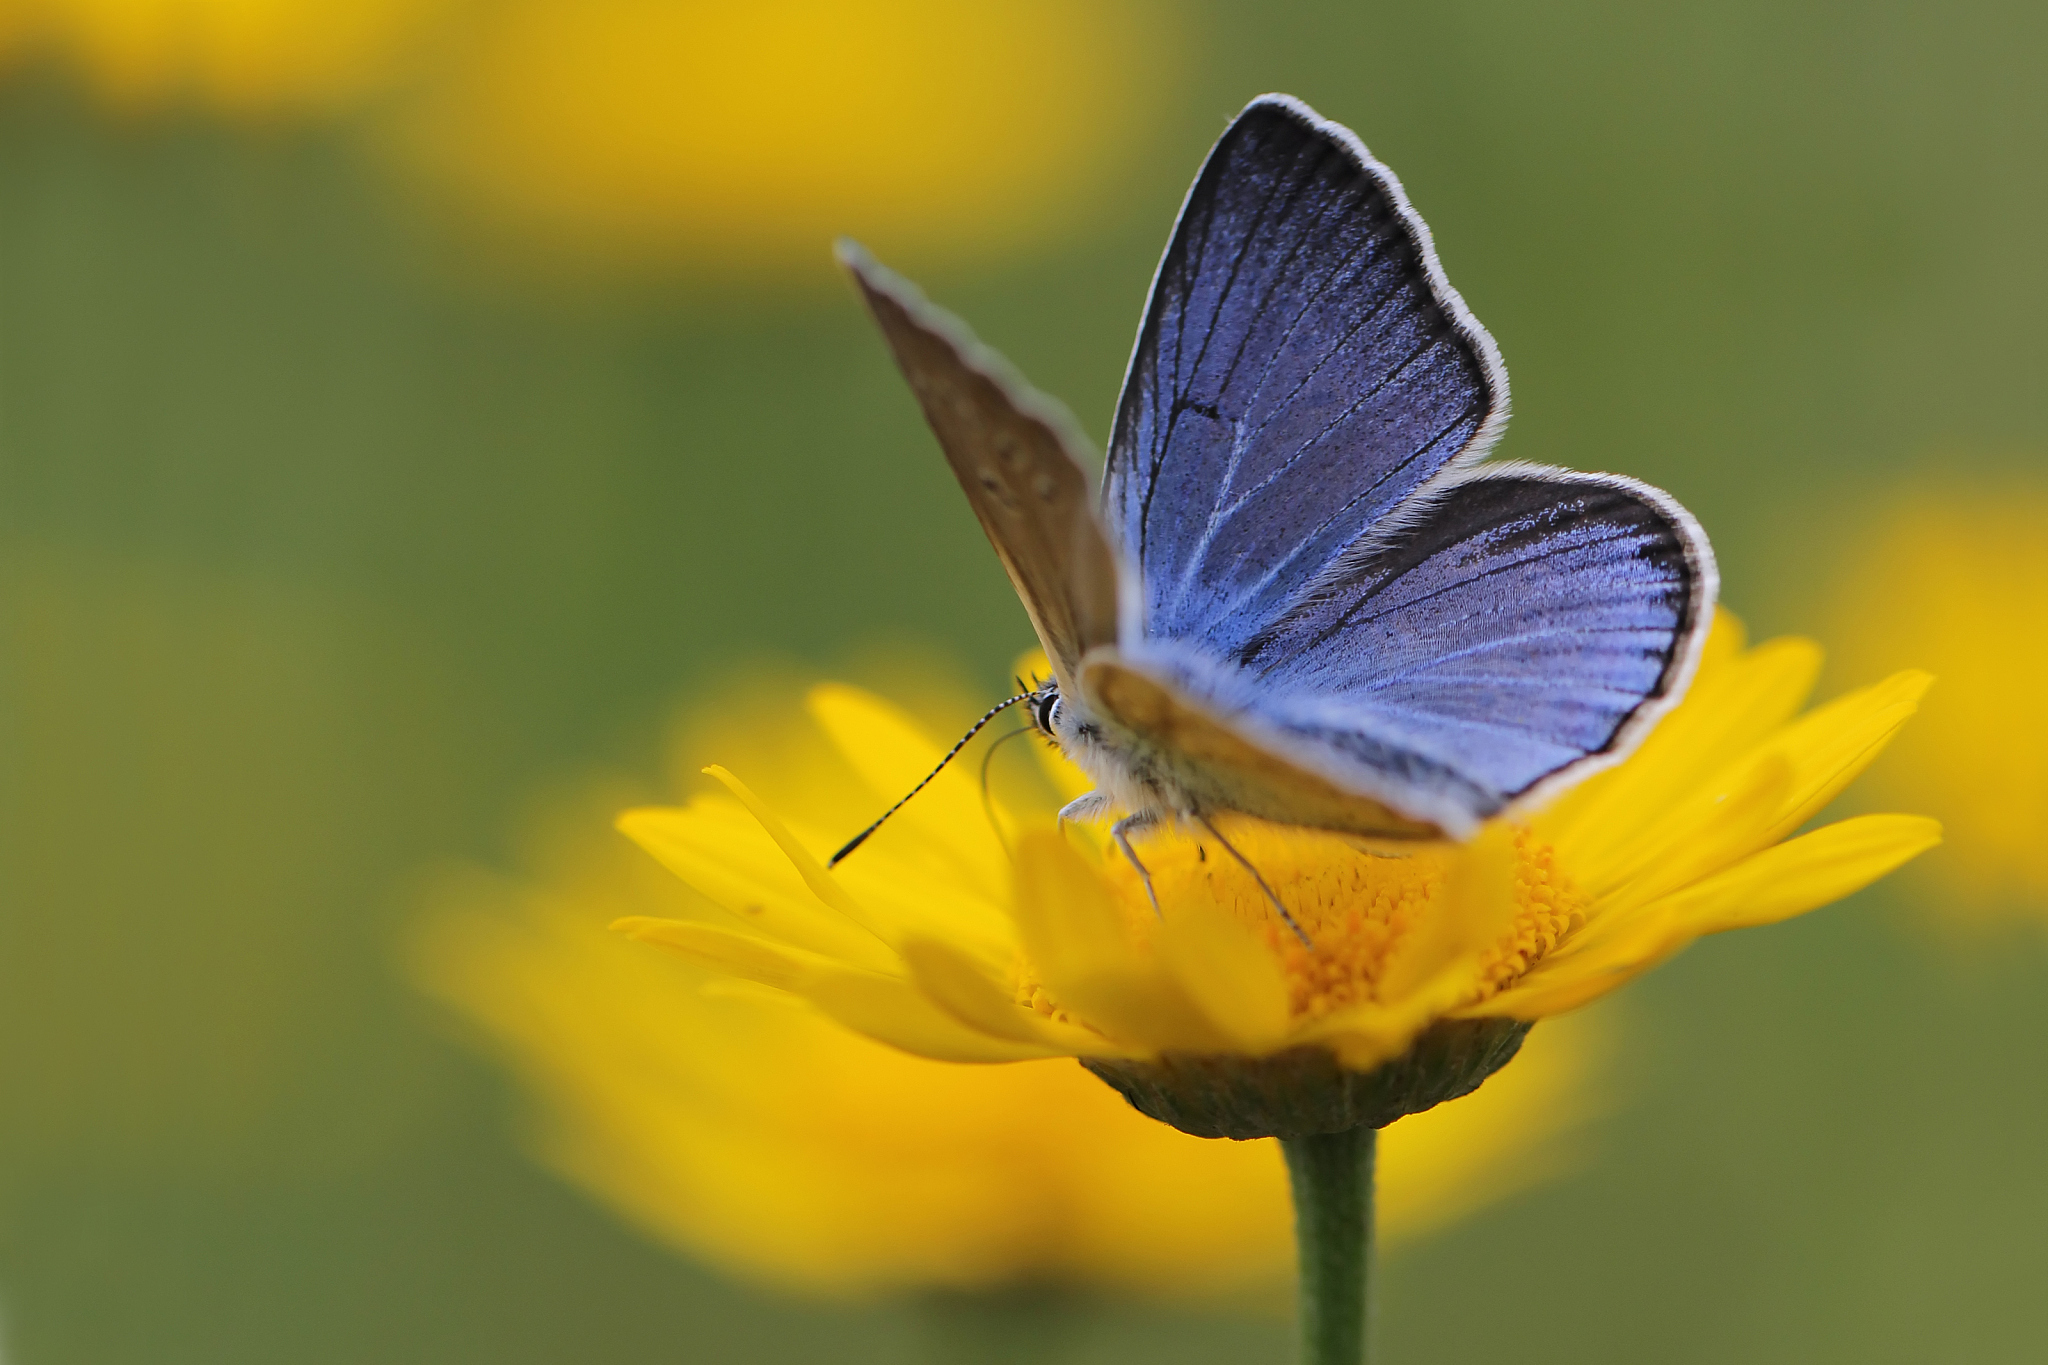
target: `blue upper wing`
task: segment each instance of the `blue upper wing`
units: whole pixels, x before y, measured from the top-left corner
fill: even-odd
[[[1351,133],[1284,97],[1267,97],[1248,107],[1219,141],[1193,186],[1158,272],[1119,406],[1107,463],[1103,502],[1112,534],[1143,575],[1145,634],[1195,641],[1228,655],[1275,618],[1353,542],[1448,464],[1479,458],[1506,419],[1506,376],[1491,341],[1441,276],[1426,228],[1409,208],[1393,174],[1374,162]]]

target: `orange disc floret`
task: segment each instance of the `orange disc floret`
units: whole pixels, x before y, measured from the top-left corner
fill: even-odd
[[[1379,981],[1392,954],[1433,911],[1443,888],[1448,851],[1426,847],[1407,854],[1361,850],[1325,834],[1252,827],[1229,836],[1300,928],[1299,934],[1282,919],[1257,878],[1215,840],[1191,834],[1156,837],[1138,846],[1165,914],[1196,899],[1217,905],[1254,930],[1278,959],[1287,979],[1290,1017],[1308,1023],[1361,1003],[1380,1003]],[[1585,902],[1559,867],[1552,846],[1524,828],[1513,831],[1515,920],[1483,963],[1477,1000],[1487,998],[1517,979],[1585,920]],[[1135,869],[1112,849],[1104,870],[1135,942],[1150,942],[1159,921]],[[1023,998],[1050,1018],[1057,1009],[1035,985]]]
[[[1517,912],[1512,927],[1482,965],[1480,999],[1488,998],[1515,981],[1585,923],[1587,904],[1558,865],[1554,848],[1525,828],[1515,829],[1514,898]]]

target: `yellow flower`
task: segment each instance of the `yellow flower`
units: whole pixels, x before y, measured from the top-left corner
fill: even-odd
[[[742,988],[606,931],[619,912],[718,914],[608,829],[592,804],[553,816],[533,843],[537,873],[524,885],[468,873],[442,883],[414,959],[428,988],[469,1016],[538,1102],[537,1145],[545,1162],[660,1238],[734,1272],[820,1294],[1054,1284],[1176,1296],[1258,1295],[1285,1283],[1294,1255],[1278,1144],[1199,1142],[1144,1118],[1069,1060],[1041,1060],[1008,1067],[956,1067],[911,1056],[848,1031],[787,997]],[[1574,1021],[1478,1098],[1397,1124],[1384,1138],[1382,1219],[1392,1241],[1422,1234],[1554,1172],[1569,1153],[1557,1138],[1590,1105],[1583,1091],[1604,1050],[1597,1022]],[[826,798],[816,813],[841,823],[867,816],[869,798],[779,700],[727,727],[723,746],[751,750],[765,777]],[[603,834],[604,847],[584,847],[579,830]]]
[[[907,251],[977,251],[1035,238],[1086,205],[1154,124],[1182,26],[1144,0],[1042,0],[1010,5],[959,5],[930,0],[769,0],[739,5],[698,0],[505,0],[476,21],[403,133],[411,155],[488,211],[570,245],[635,256],[808,264],[824,276],[829,241],[847,232]]]
[[[1299,1135],[1377,1125],[1468,1091],[1511,1056],[1530,1022],[1589,1002],[1706,933],[1794,916],[1859,889],[1938,841],[1938,825],[1923,817],[1873,814],[1789,838],[1862,770],[1910,715],[1929,679],[1907,672],[1795,717],[1818,669],[1818,648],[1791,638],[1745,650],[1738,625],[1721,617],[1692,691],[1633,757],[1524,821],[1497,820],[1468,845],[1383,857],[1327,835],[1233,820],[1224,828],[1300,924],[1306,944],[1282,923],[1253,878],[1209,840],[1172,834],[1145,845],[1163,913],[1154,913],[1129,863],[1054,827],[1048,813],[981,795],[969,774],[952,768],[836,873],[818,860],[850,831],[782,818],[728,771],[709,769],[731,794],[621,816],[621,828],[722,910],[714,916],[628,918],[618,927],[718,970],[803,999],[854,1030],[928,1058],[989,1062],[1076,1055],[1147,1113],[1204,1136]],[[936,758],[936,746],[904,714],[853,688],[821,687],[810,695],[813,716],[880,803],[907,788]]]
[[[387,81],[447,5],[445,0],[11,0],[0,8],[0,58],[50,52],[78,65],[105,99],[133,106],[184,98],[241,115],[329,111],[357,99]]]
[[[2041,706],[2042,678],[2048,675],[2048,484],[2035,481],[1973,490],[1915,488],[1900,495],[1865,527],[1859,548],[1846,561],[1831,619],[1843,642],[1842,661],[1859,668],[1893,666],[1904,657],[1926,661],[1943,678],[1920,721],[1873,778],[1873,798],[1912,801],[1943,818],[1948,846],[1920,872],[1939,889],[1944,909],[1981,913],[2022,906],[2048,911],[2048,750],[2048,711]]]
[[[896,253],[981,255],[1036,241],[1087,214],[1167,113],[1188,27],[1156,0],[1034,0],[1002,5],[953,5],[934,0],[574,0],[7,0],[0,4],[0,66],[52,56],[80,70],[100,97],[123,108],[187,101],[240,119],[340,115],[375,104],[379,145],[467,210],[468,224],[517,244],[538,241],[585,260],[811,268],[826,277],[830,241],[849,232]]]

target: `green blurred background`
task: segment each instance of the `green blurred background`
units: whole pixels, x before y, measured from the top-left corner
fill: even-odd
[[[994,689],[1028,629],[881,348],[824,256],[740,260],[712,244],[661,252],[519,245],[480,208],[453,208],[372,129],[390,110],[263,118],[196,99],[115,100],[56,48],[0,66],[0,1359],[16,1362],[882,1361],[937,1348],[916,1310],[806,1307],[722,1282],[644,1240],[520,1154],[512,1090],[405,981],[400,946],[424,870],[450,858],[505,865],[534,794],[596,765],[653,776],[675,698],[764,655],[825,666],[881,645],[939,646]],[[1185,184],[1223,121],[1254,93],[1284,88],[1353,126],[1400,175],[1513,371],[1517,412],[1503,454],[1637,474],[1675,491],[1716,537],[1729,601],[1761,632],[1818,629],[1839,520],[1887,480],[2041,470],[2048,329],[2048,7],[1999,1],[1933,5],[1316,4],[1144,9],[1142,110],[1104,104],[1120,159],[1043,226],[966,251],[882,226],[875,243],[1103,434],[1149,274]],[[2035,927],[1946,936],[1902,884],[1786,926],[1707,942],[1630,990],[1618,1098],[1578,1171],[1395,1257],[1381,1330],[1390,1361],[2034,1361],[2048,1348],[2048,947]],[[1202,1362],[1282,1358],[1284,1322],[1100,1304],[1057,1309],[1063,1359]]]

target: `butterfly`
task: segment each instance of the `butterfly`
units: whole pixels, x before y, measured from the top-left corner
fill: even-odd
[[[1155,276],[1122,389],[1098,497],[1078,426],[957,320],[851,242],[838,248],[1023,604],[1051,665],[1052,679],[1014,698],[1097,786],[1061,813],[1076,820],[1124,812],[1113,832],[1143,873],[1127,835],[1160,821],[1201,822],[1225,810],[1380,841],[1467,838],[1492,816],[1527,807],[1626,755],[1683,693],[1698,663],[1717,590],[1716,562],[1700,525],[1668,494],[1632,479],[1518,462],[1481,463],[1508,421],[1508,377],[1496,345],[1445,278],[1428,231],[1396,179],[1353,134],[1288,95],[1254,99],[1222,133],[1189,191]]]

